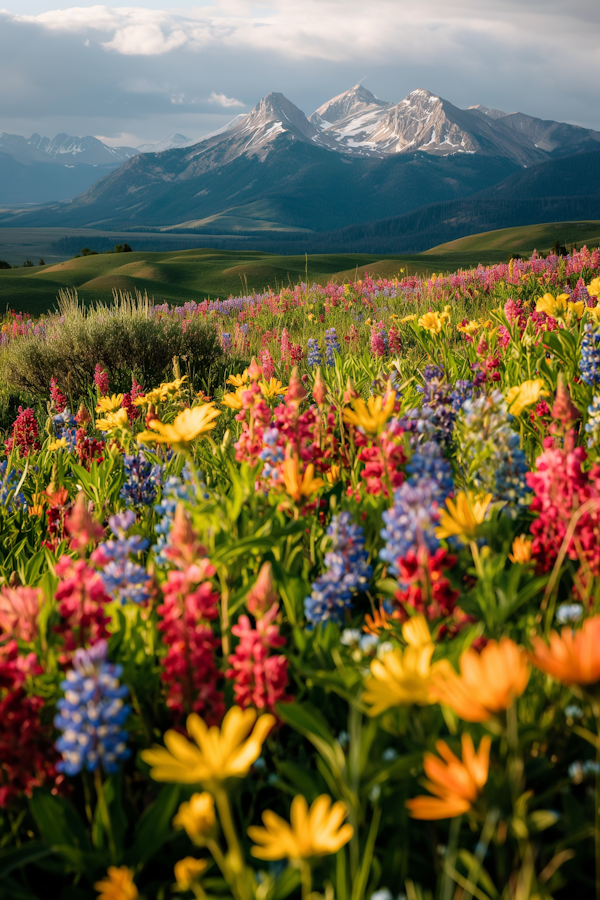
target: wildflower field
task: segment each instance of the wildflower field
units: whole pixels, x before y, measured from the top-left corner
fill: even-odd
[[[83,309],[74,294],[62,296],[56,312],[35,320],[14,312],[2,318],[0,337],[0,419],[4,426],[0,491],[0,900],[213,898],[217,900],[538,900],[600,897],[600,249],[531,259],[451,275],[317,285],[176,307],[121,296],[112,306]]]

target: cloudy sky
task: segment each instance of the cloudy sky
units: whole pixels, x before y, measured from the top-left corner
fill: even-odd
[[[195,139],[248,110],[269,91],[281,91],[308,115],[323,102],[360,81],[382,99],[397,102],[413,89],[422,86],[463,108],[476,103],[600,129],[600,6],[597,0],[331,0],[218,0],[190,3],[165,0],[134,0],[58,8],[53,0],[3,0],[9,5],[0,12],[0,131],[29,135],[34,131],[53,137],[56,133],[95,134],[110,143],[134,146],[178,132]]]

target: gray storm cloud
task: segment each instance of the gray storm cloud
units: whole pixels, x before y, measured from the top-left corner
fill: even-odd
[[[0,11],[0,76],[7,87],[0,99],[0,130],[90,133],[154,141],[175,130],[195,137],[212,130],[274,89],[281,91],[308,114],[329,97],[349,87],[368,71],[367,86],[380,97],[397,102],[414,87],[426,87],[462,107],[477,103],[600,128],[597,85],[600,80],[600,19],[597,2],[575,0],[567,5],[557,0],[464,0],[460,3],[383,0],[277,0],[261,5],[224,0],[209,5],[176,10],[139,7],[115,8],[105,5],[30,12]]]

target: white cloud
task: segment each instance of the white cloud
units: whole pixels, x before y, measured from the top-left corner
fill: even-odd
[[[197,50],[215,46],[268,52],[292,59],[313,58],[334,61],[392,61],[398,57],[420,63],[425,55],[460,53],[465,43],[493,41],[495,46],[504,46],[511,55],[521,50],[535,48],[547,58],[576,33],[580,41],[580,53],[587,47],[593,53],[600,26],[600,18],[593,14],[593,0],[573,0],[567,5],[554,0],[527,0],[526,4],[513,0],[464,0],[450,4],[444,0],[425,0],[417,5],[411,0],[372,0],[367,7],[362,0],[266,0],[265,6],[251,7],[237,0],[215,0],[211,6],[194,6],[177,11],[127,7],[111,8],[102,5],[55,10],[35,15],[16,15],[2,11],[15,22],[35,24],[51,31],[77,33],[100,32],[106,37],[101,46],[124,56],[157,56],[184,47]]]
[[[241,101],[234,98],[228,98],[225,94],[212,91],[208,101],[209,103],[213,103],[225,107],[243,107],[245,104]]]

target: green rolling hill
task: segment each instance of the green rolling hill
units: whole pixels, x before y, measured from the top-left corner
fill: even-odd
[[[366,270],[389,277],[396,275],[408,264],[400,257],[383,259],[378,255],[358,254],[337,254],[305,256],[284,256],[252,251],[225,251],[206,248],[193,250],[162,252],[137,252],[88,256],[41,267],[0,270],[0,309],[8,308],[36,314],[52,308],[60,289],[75,288],[84,302],[107,302],[111,300],[113,290],[128,292],[146,292],[158,302],[182,303],[208,298],[223,298],[271,288],[275,290],[304,281],[308,271],[309,282],[323,283],[332,278],[342,281]],[[432,268],[427,260],[424,268]]]
[[[53,308],[60,289],[76,289],[84,303],[110,302],[114,290],[132,293],[145,292],[158,303],[166,302],[177,304],[208,298],[221,299],[270,288],[277,291],[305,280],[307,272],[309,283],[324,283],[330,280],[341,282],[369,274],[375,277],[391,278],[408,274],[430,274],[507,261],[511,253],[527,256],[534,250],[547,253],[557,239],[563,245],[581,247],[584,243],[591,247],[600,245],[600,220],[582,222],[564,222],[504,229],[476,234],[434,247],[422,254],[387,256],[380,254],[351,254],[279,255],[257,251],[233,251],[210,248],[156,252],[107,253],[66,260],[50,265],[0,270],[0,309],[14,309],[35,315]]]
[[[580,222],[559,222],[500,229],[471,235],[436,246],[425,252],[423,256],[444,254],[465,253],[485,253],[491,251],[506,253],[530,253],[534,250],[545,251],[554,245],[556,241],[570,248],[572,244],[580,247],[585,243],[588,247],[600,245],[600,221],[595,220]]]

